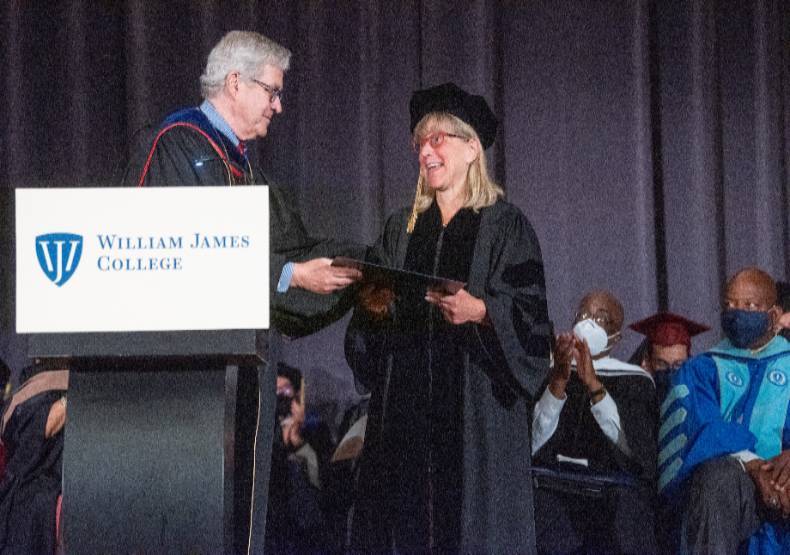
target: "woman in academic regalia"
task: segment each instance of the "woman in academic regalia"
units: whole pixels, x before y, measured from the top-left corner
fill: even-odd
[[[551,336],[540,247],[530,223],[519,209],[503,200],[503,190],[489,179],[484,151],[495,139],[497,122],[485,100],[450,83],[413,93],[410,106],[412,136],[419,163],[419,176],[414,206],[394,213],[387,221],[377,247],[380,264],[464,282],[465,287],[452,294],[412,287],[368,288],[354,314],[346,336],[346,356],[359,384],[372,393],[351,534],[351,551],[534,553],[535,549],[530,468],[529,418],[533,396],[547,374]]]

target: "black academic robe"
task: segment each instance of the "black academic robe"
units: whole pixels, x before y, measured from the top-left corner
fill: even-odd
[[[53,390],[40,393],[22,403],[15,408],[3,431],[2,439],[7,456],[5,472],[0,481],[0,553],[7,555],[38,553],[54,553],[56,546],[56,509],[57,499],[61,492],[62,476],[63,430],[50,438],[45,437],[45,428],[51,406],[66,392],[62,390]]]
[[[338,551],[330,530],[325,507],[324,488],[328,479],[328,464],[333,448],[330,429],[322,422],[314,422],[303,430],[304,443],[315,453],[319,467],[320,489],[312,483],[308,475],[307,463],[291,456],[293,451],[284,444],[281,429],[275,429],[273,446],[266,529],[266,553],[329,553]]]
[[[299,262],[319,257],[348,256],[364,259],[367,250],[363,246],[312,237],[308,232],[287,190],[270,182],[252,158],[252,153],[242,152],[214,127],[198,108],[189,108],[169,115],[159,127],[143,131],[130,153],[130,162],[122,183],[128,186],[216,186],[256,184],[269,186],[270,224],[270,280],[271,326],[268,347],[268,364],[259,374],[260,421],[255,442],[255,477],[250,553],[260,553],[263,549],[276,398],[275,372],[280,340],[279,332],[292,338],[313,333],[337,319],[350,309],[354,299],[354,286],[329,295],[320,295],[291,287],[286,293],[275,292],[285,262]]]
[[[501,200],[475,214],[471,209],[460,210],[443,231],[436,205],[420,215],[413,234],[405,232],[410,210],[401,210],[389,218],[377,248],[383,264],[465,281],[468,292],[486,303],[488,323],[451,326],[424,299],[424,291],[400,291],[387,320],[374,322],[363,309],[356,309],[346,335],[346,356],[358,382],[372,393],[352,528],[352,551],[435,551],[497,553],[533,553],[535,548],[530,462],[529,424],[533,397],[547,373],[551,332],[548,318],[541,253],[535,233],[524,215],[515,206]]]
[[[656,549],[654,530],[658,416],[655,386],[649,377],[643,374],[607,375],[599,370],[598,377],[617,406],[623,433],[631,452],[628,456],[605,436],[593,415],[586,389],[574,371],[566,389],[567,399],[561,412],[557,429],[552,436],[533,456],[534,464],[551,469],[571,470],[609,478],[618,485],[603,488],[601,495],[591,495],[585,486],[579,486],[575,493],[572,483],[563,488],[541,487],[536,491],[536,504],[539,545],[544,553],[566,553],[585,546],[594,552],[653,553]],[[588,471],[572,463],[560,464],[557,455],[588,460]]]

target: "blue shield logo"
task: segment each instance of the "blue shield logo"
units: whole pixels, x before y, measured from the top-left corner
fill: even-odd
[[[57,286],[61,286],[70,279],[78,265],[82,254],[83,238],[79,235],[67,233],[51,233],[36,237],[36,253],[40,266],[47,277]]]

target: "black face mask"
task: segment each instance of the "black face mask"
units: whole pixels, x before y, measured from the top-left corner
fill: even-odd
[[[771,320],[769,312],[765,311],[749,311],[737,309],[729,309],[721,313],[721,326],[724,333],[733,345],[738,348],[744,349],[753,344],[767,333],[771,325]]]
[[[293,399],[293,397],[289,395],[277,395],[276,410],[276,416],[278,421],[281,421],[291,415],[291,406]]]

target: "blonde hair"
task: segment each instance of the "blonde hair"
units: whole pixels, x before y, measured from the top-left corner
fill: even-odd
[[[463,208],[471,208],[476,212],[485,207],[491,206],[500,198],[504,196],[504,190],[490,178],[487,168],[487,163],[484,150],[481,144],[477,157],[469,166],[466,177]],[[413,137],[415,141],[440,126],[446,126],[452,134],[458,135],[469,140],[476,140],[480,144],[479,138],[473,127],[452,114],[444,112],[433,112],[424,116],[414,128]],[[413,207],[407,228],[410,234],[413,230],[418,216],[430,207],[434,200],[436,194],[425,184],[425,179],[421,173],[418,179]]]

